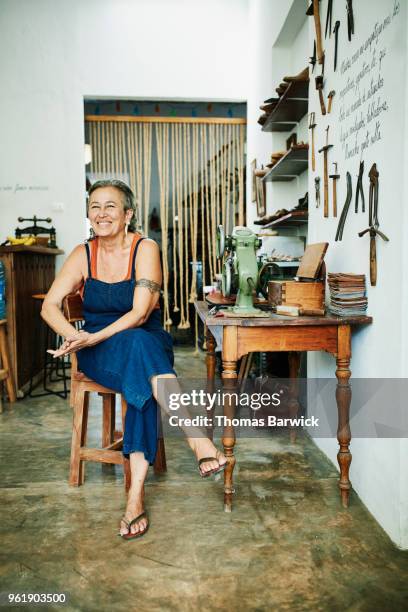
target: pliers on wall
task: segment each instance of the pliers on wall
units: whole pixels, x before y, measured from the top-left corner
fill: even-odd
[[[362,205],[362,212],[365,212],[365,200],[363,188],[363,181],[364,165],[364,161],[361,161],[360,164],[356,190],[355,205],[355,210],[356,214],[358,211],[358,207],[359,195],[361,195]]]

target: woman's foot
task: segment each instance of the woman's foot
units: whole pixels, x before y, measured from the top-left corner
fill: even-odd
[[[204,462],[199,465],[200,472],[205,475],[207,473],[218,469],[226,464],[227,460],[224,454],[216,448],[212,441],[208,438],[202,437],[204,438],[189,438],[188,442],[195,455],[198,462],[204,458],[215,458]]]
[[[148,521],[147,516],[140,517],[140,520],[132,524],[129,530],[129,524],[134,519],[144,512],[144,496],[143,491],[134,491],[130,490],[128,494],[127,507],[123,518],[121,521],[119,534],[122,536],[135,534],[139,532],[144,532],[148,526]]]

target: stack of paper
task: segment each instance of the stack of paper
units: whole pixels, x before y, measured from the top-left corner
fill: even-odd
[[[331,312],[339,316],[364,315],[367,309],[366,284],[365,275],[361,275],[348,273],[328,273],[328,282],[330,293],[330,303],[329,307]]]

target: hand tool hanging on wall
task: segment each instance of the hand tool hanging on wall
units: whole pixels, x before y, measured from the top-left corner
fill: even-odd
[[[328,102],[327,113],[330,114],[332,106],[332,100],[335,94],[335,90],[331,90],[328,95]]]
[[[310,59],[309,64],[313,65],[312,66],[312,74],[313,72],[315,67],[316,61],[316,41],[314,40],[313,50],[313,54],[312,55],[309,59]]]
[[[309,124],[309,128],[311,131],[311,153],[312,167],[312,171],[315,171],[315,145],[314,134],[314,130],[316,126],[315,117],[315,113],[311,111],[310,115]]]
[[[344,227],[352,197],[352,181],[351,176],[349,172],[346,173],[347,187],[347,191],[346,200],[340,217],[338,226],[335,238],[335,241],[341,241],[343,233]]]
[[[348,40],[351,41],[352,34],[353,36],[354,34],[354,17],[353,13],[352,0],[346,0],[347,6],[347,14],[348,36]]]
[[[363,181],[364,165],[364,161],[361,161],[360,164],[356,190],[355,205],[355,212],[358,213],[358,207],[359,195],[361,195],[362,205],[362,212],[365,212],[365,200],[363,188]]]
[[[334,169],[334,173],[335,174],[329,175],[330,180],[331,178],[333,182],[333,216],[337,218],[337,181],[340,177],[340,176],[337,172],[337,163],[333,161]]]
[[[328,140],[329,126],[327,126],[326,131],[326,144],[319,151],[319,153],[323,152],[324,158],[324,216],[326,219],[329,215],[329,211],[328,180],[328,150],[334,145],[328,144]]]
[[[328,0],[327,13],[326,19],[325,34],[325,40],[327,37],[327,33],[329,33],[329,37],[331,36],[332,20],[332,8],[333,0]]]
[[[320,206],[320,180],[321,180],[319,176],[318,176],[314,178],[315,184],[315,194],[316,204],[316,208],[319,208]]]
[[[323,95],[323,75],[320,75],[315,77],[316,88],[319,94],[319,98],[322,116],[326,114],[326,109],[324,100]]]
[[[319,0],[312,0],[311,4],[305,14],[309,16],[313,15],[314,19],[316,34],[317,60],[319,62],[317,63],[322,64],[324,55],[322,44],[321,26],[319,8]]]
[[[364,236],[368,231],[370,235],[370,282],[372,286],[375,286],[377,281],[377,267],[376,244],[376,236],[378,235],[385,241],[389,241],[389,238],[379,230],[378,209],[378,199],[379,185],[378,181],[379,175],[375,162],[371,168],[369,174],[370,181],[369,200],[369,227],[358,234],[360,237]]]
[[[340,21],[337,20],[334,27],[333,32],[335,35],[335,40],[334,59],[334,70],[335,72],[337,67],[338,47],[338,32],[340,25]]]

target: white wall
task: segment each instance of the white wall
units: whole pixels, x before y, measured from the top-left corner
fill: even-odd
[[[320,208],[310,207],[309,242],[330,241],[326,261],[329,271],[347,271],[367,274],[369,313],[374,319],[373,325],[357,332],[353,338],[351,370],[354,378],[395,378],[404,376],[402,354],[406,331],[402,334],[405,315],[403,310],[402,291],[407,274],[404,264],[402,217],[406,215],[400,180],[404,173],[404,122],[407,100],[405,93],[406,33],[406,3],[389,0],[363,0],[355,5],[355,37],[348,43],[346,26],[341,9],[334,3],[333,20],[340,19],[338,69],[333,71],[333,38],[326,42],[325,92],[336,90],[332,114],[322,117],[314,82],[310,86],[310,109],[315,111],[318,125],[315,132],[317,149],[323,145],[326,125],[330,124],[329,142],[334,145],[329,159],[339,163],[338,202],[340,215],[346,196],[346,170],[352,175],[353,197],[341,243],[334,240],[339,217],[324,219]],[[390,439],[353,439],[351,448],[353,457],[350,476],[353,486],[371,512],[399,546],[408,548],[407,491],[407,468],[403,461],[407,441]],[[369,237],[358,238],[358,232],[368,227],[369,170],[374,161],[380,174],[379,216],[381,229],[391,240],[387,243],[377,238],[378,279],[375,288],[369,285]],[[370,89],[371,79],[375,85],[382,78],[382,85],[372,98],[375,104],[385,102],[388,108],[372,120],[368,121],[369,100],[347,117],[347,110]],[[308,354],[308,376],[324,377],[333,375],[333,360],[327,354]],[[365,161],[364,188],[367,212],[363,214],[359,204],[359,213],[354,213],[354,198],[360,157]],[[349,157],[340,136],[362,116],[366,126],[347,140],[350,152],[356,144],[360,149],[358,154]],[[374,30],[376,22],[379,26],[390,14],[392,18],[381,33],[354,63],[352,57]],[[336,464],[337,441],[317,439],[317,443]],[[349,80],[363,74],[364,64],[370,70],[351,93],[340,96]],[[318,155],[316,173],[323,178],[323,161]],[[372,143],[377,120],[382,137]],[[314,174],[309,173],[309,193],[313,193]],[[327,0],[321,2],[321,14],[326,15]],[[369,146],[362,151],[362,145],[369,132]],[[400,4],[399,12],[393,17],[393,7]],[[380,70],[379,61],[383,50],[385,54]],[[347,59],[351,59],[350,69],[343,64]]]
[[[389,109],[381,115],[381,139],[364,151],[365,168],[364,187],[368,212],[368,183],[367,174],[372,163],[376,161],[380,175],[380,223],[390,242],[377,241],[378,267],[378,284],[368,290],[369,312],[374,318],[373,325],[356,332],[353,337],[352,376],[357,378],[402,377],[408,375],[408,325],[405,314],[408,310],[408,279],[405,265],[408,259],[408,241],[403,242],[402,236],[408,221],[408,181],[406,172],[408,157],[408,130],[406,115],[408,95],[406,35],[407,29],[406,2],[399,2],[399,11],[379,37],[376,47],[386,50],[382,70],[384,82],[379,94],[388,101]],[[248,101],[248,159],[264,159],[277,147],[271,135],[263,133],[257,123],[259,102],[271,95],[284,73],[300,71],[312,53],[314,32],[313,18],[302,24],[299,11],[305,11],[309,3],[297,0],[283,3],[276,0],[250,0],[250,27],[257,44],[251,47],[252,85]],[[351,444],[352,460],[350,477],[355,490],[371,512],[398,546],[408,549],[408,480],[407,475],[408,441],[388,439],[353,439]],[[333,25],[336,18],[341,21],[339,37],[339,62],[337,72],[333,73],[333,36],[326,43],[325,93],[336,89],[332,113],[322,118],[313,77],[319,73],[317,65],[310,85],[310,110],[315,111],[318,124],[316,131],[316,150],[324,144],[326,124],[330,123],[329,142],[335,145],[330,154],[330,161],[337,161],[341,178],[338,185],[338,200],[339,216],[345,199],[345,171],[350,170],[355,190],[360,155],[346,160],[340,141],[340,132],[346,121],[340,121],[340,93],[348,77],[364,59],[365,55],[348,71],[341,75],[341,62],[353,54],[374,28],[375,22],[393,12],[395,0],[361,0],[354,4],[355,22],[355,35],[351,43],[347,41],[345,5],[333,2]],[[310,170],[308,178],[309,200],[309,229],[308,242],[326,241],[330,243],[326,259],[329,271],[363,272],[369,277],[369,238],[358,238],[357,233],[368,226],[368,214],[354,214],[354,196],[345,228],[343,242],[334,243],[338,218],[323,219],[323,208],[316,209],[314,203],[314,175]],[[335,363],[331,356],[321,353],[308,353],[308,376],[320,378],[333,378]],[[337,439],[317,439],[316,443],[337,466]],[[279,207],[291,191],[280,186],[280,195],[269,197],[268,214]],[[322,0],[320,7],[323,29],[325,24],[327,0]],[[323,162],[318,153],[316,173],[323,178]],[[256,217],[249,204],[249,222]],[[364,78],[359,89],[366,89]],[[351,99],[358,99],[357,93]]]
[[[30,217],[34,214],[52,217],[57,230],[58,243],[67,253],[85,237],[85,218],[83,146],[83,97],[216,100],[243,101],[247,96],[247,23],[248,9],[246,0],[134,0],[0,0],[1,26],[0,47],[2,91],[8,94],[0,96],[0,129],[3,145],[0,152],[0,202],[2,235],[13,234],[18,215]],[[53,211],[53,204],[64,203],[64,212]],[[28,189],[14,191],[17,184]]]

